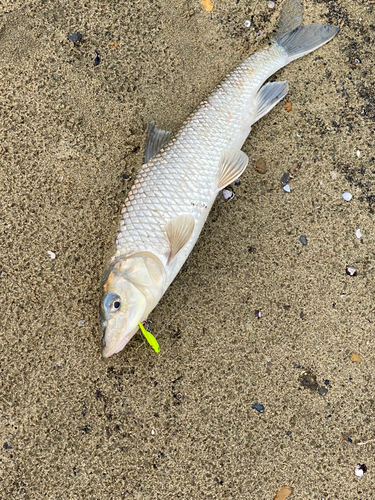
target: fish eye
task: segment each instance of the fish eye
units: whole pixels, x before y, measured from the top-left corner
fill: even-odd
[[[115,294],[109,294],[104,300],[104,307],[105,309],[111,311],[109,312],[114,312],[119,310],[121,305],[121,299],[119,295]]]

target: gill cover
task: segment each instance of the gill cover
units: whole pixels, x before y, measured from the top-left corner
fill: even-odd
[[[141,252],[128,257],[118,258],[104,273],[102,281],[102,293],[100,305],[103,353],[103,357],[108,357],[121,351],[138,329],[138,322],[142,322],[156,305],[160,299],[164,291],[166,280],[166,275],[164,267],[158,258],[153,253]]]

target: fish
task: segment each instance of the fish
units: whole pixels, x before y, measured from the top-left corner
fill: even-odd
[[[249,56],[224,80],[185,122],[174,137],[167,131],[158,129],[151,121],[147,134],[144,162],[126,199],[121,211],[119,228],[115,242],[115,252],[102,276],[100,308],[100,322],[102,333],[102,357],[107,358],[123,349],[158,303],[180,270],[197,241],[215,199],[219,192],[241,176],[248,163],[248,157],[241,149],[254,124],[282,100],[288,92],[288,81],[264,82],[285,65],[317,49],[332,39],[338,31],[338,27],[315,24],[302,26],[303,3],[299,0],[286,0],[282,7],[275,37],[266,49]]]

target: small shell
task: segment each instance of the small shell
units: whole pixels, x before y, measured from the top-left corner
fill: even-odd
[[[51,259],[52,260],[56,259],[56,254],[52,251],[48,250],[47,253]]]
[[[353,267],[349,267],[346,269],[346,273],[351,276],[356,276],[357,272],[356,274],[356,269]]]
[[[268,4],[268,8],[271,9],[273,9],[275,7],[275,3],[272,1],[271,0]]]
[[[342,195],[342,198],[346,201],[350,201],[352,198],[352,194],[348,192],[344,192]]]
[[[228,201],[234,198],[235,194],[233,190],[226,188],[225,187],[222,191],[222,195],[224,199],[224,200]]]
[[[357,465],[354,470],[354,474],[358,477],[362,478],[364,474],[367,470],[367,468],[365,464],[357,464]]]
[[[286,192],[290,193],[291,191],[290,187],[287,183],[287,185],[283,186],[283,190]]]
[[[244,23],[244,26],[245,28],[249,28],[251,26],[251,22],[250,20],[246,20]]]
[[[356,236],[359,240],[362,236],[360,229],[357,229],[355,235],[356,233]]]

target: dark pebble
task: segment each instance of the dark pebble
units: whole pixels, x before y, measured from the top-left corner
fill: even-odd
[[[324,384],[328,386],[330,385],[330,382],[327,378],[325,381],[324,379]]]
[[[318,389],[318,391],[319,395],[324,396],[328,393],[328,389],[326,387],[322,386],[321,385]]]
[[[307,244],[307,237],[305,235],[301,235],[299,238],[300,243],[304,246],[308,245]]]
[[[78,32],[74,33],[72,33],[67,35],[68,40],[74,43],[74,44],[78,42],[82,39],[82,34]]]
[[[301,385],[302,386],[312,391],[312,392],[316,392],[318,388],[318,385],[316,376],[313,372],[309,371],[305,371],[299,376],[299,381]]]
[[[94,66],[98,66],[100,64],[101,60],[99,53],[95,52],[96,58],[95,56],[94,62]]]
[[[264,412],[264,406],[261,404],[257,402],[252,405],[252,409],[255,409],[257,412],[262,413]]]
[[[290,180],[290,174],[287,172],[286,172],[282,175],[281,180],[281,184],[284,185],[288,184]]]

